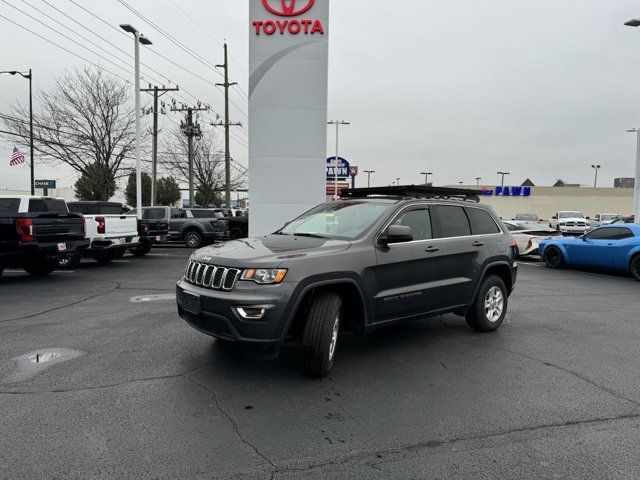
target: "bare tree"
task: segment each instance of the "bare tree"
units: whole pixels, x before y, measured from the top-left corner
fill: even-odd
[[[49,91],[40,91],[36,95],[34,118],[34,149],[40,154],[38,161],[56,165],[68,165],[82,176],[101,179],[110,184],[129,173],[124,170],[128,156],[134,148],[135,138],[135,114],[129,101],[129,85],[104,73],[101,69],[87,67],[81,70],[68,71],[56,80]],[[28,108],[19,104],[11,107],[11,115],[2,117],[8,131],[21,137],[23,146],[27,146],[29,137]]]
[[[203,206],[209,206],[214,205],[220,201],[221,195],[225,188],[225,168],[224,155],[213,131],[204,130],[201,137],[193,139],[193,157],[194,189],[203,200]],[[187,137],[177,128],[170,131],[162,143],[162,151],[159,156],[164,169],[182,183],[188,183],[189,179],[188,144]],[[246,180],[246,173],[232,168],[231,189],[245,188]]]

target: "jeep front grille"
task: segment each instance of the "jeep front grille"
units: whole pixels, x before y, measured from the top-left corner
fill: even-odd
[[[184,280],[191,284],[198,286],[215,290],[219,290],[228,291],[232,290],[241,273],[241,269],[230,268],[206,264],[191,260],[188,263],[183,276]]]

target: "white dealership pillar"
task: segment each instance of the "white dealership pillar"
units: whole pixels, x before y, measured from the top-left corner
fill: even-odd
[[[256,236],[273,232],[291,219],[325,200],[326,188],[327,105],[329,12],[329,0],[249,0],[250,68],[249,95],[249,160],[250,236]]]

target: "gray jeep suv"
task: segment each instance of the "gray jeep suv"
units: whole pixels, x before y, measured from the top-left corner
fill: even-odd
[[[477,203],[479,191],[412,186],[343,190],[343,200],[319,205],[270,235],[209,246],[196,251],[189,260],[182,277],[177,284],[177,300],[179,315],[195,328],[219,339],[253,346],[275,355],[284,341],[301,342],[304,370],[312,376],[325,376],[332,367],[340,331],[366,333],[386,325],[452,312],[464,316],[473,329],[483,332],[496,330],[505,318],[509,296],[514,288],[517,270],[512,238],[491,208]]]

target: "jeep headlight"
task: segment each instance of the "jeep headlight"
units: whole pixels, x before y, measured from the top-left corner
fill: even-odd
[[[287,269],[245,269],[242,274],[241,280],[250,281],[260,284],[277,284],[282,282],[287,272]]]

